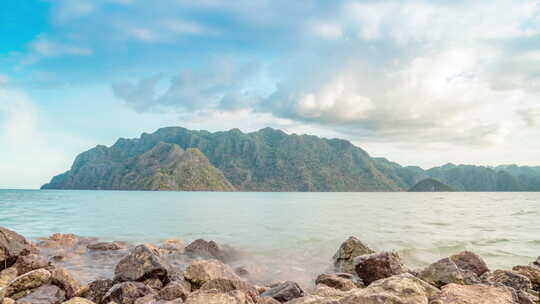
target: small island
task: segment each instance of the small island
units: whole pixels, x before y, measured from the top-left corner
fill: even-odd
[[[422,180],[415,185],[410,189],[409,188],[409,192],[455,192],[456,190],[449,186],[435,179],[431,178],[427,178],[427,179]]]

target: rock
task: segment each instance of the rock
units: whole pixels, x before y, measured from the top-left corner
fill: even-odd
[[[155,290],[159,290],[163,288],[163,284],[162,281],[156,278],[150,278],[143,281],[143,283],[149,287]]]
[[[15,300],[8,298],[4,298],[2,302],[0,302],[0,303],[5,304],[15,304]]]
[[[17,259],[21,256],[27,255],[35,251],[35,248],[24,237],[20,235],[15,232],[3,227],[0,227],[0,270],[10,267],[15,263]]]
[[[87,248],[91,250],[102,251],[115,251],[124,248],[123,246],[120,246],[120,244],[116,242],[98,242],[100,243],[95,243],[87,245]]]
[[[346,291],[357,288],[356,284],[353,281],[353,276],[348,273],[333,273],[331,274],[322,274],[318,276],[316,280],[316,284],[322,284],[339,290]]]
[[[258,304],[280,304],[280,302],[271,297],[260,297],[257,303]]]
[[[1,289],[8,286],[10,282],[14,280],[18,275],[18,272],[16,268],[14,267],[10,267],[0,271],[0,289]]]
[[[217,260],[196,260],[189,265],[186,270],[184,275],[187,281],[191,283],[193,288],[197,289],[205,283],[213,279],[222,278],[236,280],[240,280],[240,278],[236,275],[231,267]]]
[[[153,293],[152,289],[151,289],[142,283],[138,282],[123,282],[115,285],[107,292],[103,298],[102,303],[108,303],[112,301],[121,304],[134,304],[135,300],[142,297]]]
[[[226,293],[221,293],[214,290],[208,291],[198,291],[192,294],[186,299],[185,303],[188,304],[252,304],[253,302],[250,297],[241,292],[237,290]]]
[[[492,285],[499,283],[517,290],[527,291],[533,288],[530,280],[525,276],[513,271],[499,270],[495,270],[497,271],[485,273],[481,278],[483,282]]]
[[[193,258],[213,259],[217,259],[223,262],[228,262],[234,259],[234,254],[231,248],[226,249],[219,246],[216,242],[212,241],[208,241],[201,239],[197,239],[188,245],[184,250],[185,254]]]
[[[175,282],[173,281],[160,290],[158,294],[158,299],[165,300],[169,300],[167,301],[174,300],[180,298],[185,301],[190,292],[189,289],[187,289],[185,285],[179,282]]]
[[[294,299],[286,303],[289,304],[338,304],[338,300],[332,298],[328,298],[315,295],[310,295],[306,296]]]
[[[419,278],[437,287],[441,287],[450,283],[464,284],[464,278],[462,270],[449,258],[444,258],[432,264],[427,267],[419,274]]]
[[[75,297],[67,301],[62,303],[63,304],[97,304],[89,300],[79,297]]]
[[[260,295],[263,297],[268,296],[266,297],[271,297],[282,303],[289,301],[296,298],[302,297],[306,294],[302,289],[297,283],[291,281],[287,281],[272,288]]]
[[[540,257],[538,257],[533,263],[532,261],[533,266],[538,267],[540,267]]]
[[[150,245],[140,245],[135,247],[132,251],[117,264],[115,270],[115,281],[138,281],[153,277],[162,279],[166,278],[168,271],[171,267],[168,262],[161,258],[156,248]]]
[[[88,286],[87,290],[81,295],[83,298],[87,299],[96,303],[102,303],[103,298],[105,295],[113,286],[114,285],[112,280],[98,280],[91,282]]]
[[[320,284],[316,286],[315,290],[312,291],[311,294],[312,295],[318,296],[326,298],[335,299],[335,300],[340,299],[350,294],[350,292],[356,290],[354,289],[353,289],[349,291],[344,291],[329,287],[329,286],[321,284]]]
[[[531,282],[533,290],[540,292],[540,268],[538,268],[530,266],[516,266],[512,268],[512,270],[528,278]]]
[[[368,255],[359,256],[354,259],[355,263],[355,271],[365,284],[368,285],[375,281],[397,275],[408,272],[403,264],[399,255],[395,252],[382,252]]]
[[[180,240],[170,239],[172,240],[166,240],[158,247],[162,250],[170,254],[171,253],[183,253],[186,247],[186,243],[184,241]]]
[[[474,285],[461,285],[452,283],[447,285],[442,288],[442,292],[439,294],[434,296],[429,304],[517,304],[514,300],[514,294],[512,289],[504,286]]]
[[[464,251],[457,254],[451,256],[450,259],[461,269],[466,271],[470,271],[474,273],[479,277],[490,270],[487,265],[481,257],[474,253],[469,251]]]
[[[244,281],[240,280],[236,280],[225,278],[216,278],[218,279],[213,279],[205,283],[201,286],[200,290],[217,290],[224,293],[235,290],[239,290],[251,297],[254,302],[256,302],[258,297],[258,293],[255,287]]]
[[[27,273],[14,279],[10,284],[6,287],[5,296],[10,297],[10,296],[26,290],[34,289],[46,284],[50,281],[51,277],[51,273],[44,269],[39,269]]]
[[[375,252],[360,241],[360,240],[353,236],[350,236],[346,241],[342,243],[337,252],[333,255],[334,266],[335,270],[339,272],[344,272],[354,274],[354,258],[363,255],[375,253]]]
[[[63,268],[58,268],[54,269],[52,273],[52,284],[56,285],[65,290],[68,299],[74,297],[82,287],[81,283],[71,275],[68,271]]]
[[[376,281],[371,284],[366,288],[362,289],[358,289],[353,292],[339,301],[340,304],[377,304],[381,303],[396,304],[428,304],[430,298],[439,292],[438,289],[419,279],[408,273],[405,273]]]
[[[52,285],[44,285],[32,291],[32,292],[25,296],[16,300],[16,304],[60,304],[65,301],[65,292],[56,286]]]
[[[17,260],[14,265],[20,275],[24,274],[28,272],[42,268],[46,268],[50,266],[50,264],[46,257],[36,254],[29,254],[24,256],[19,256]]]

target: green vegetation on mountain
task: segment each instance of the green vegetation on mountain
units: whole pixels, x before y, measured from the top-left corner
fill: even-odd
[[[452,192],[456,190],[446,184],[444,184],[437,180],[432,178],[428,178],[419,182],[410,189],[409,188],[409,192]]]
[[[235,189],[241,191],[406,191],[422,180],[433,178],[458,191],[540,191],[540,167],[501,166],[496,168],[451,164],[426,170],[419,167],[409,166],[405,167],[384,158],[372,158],[365,151],[345,140],[320,138],[316,136],[289,134],[269,128],[246,134],[237,129],[223,132],[194,131],[179,127],[161,128],[152,134],[143,133],[138,139],[119,139],[112,147],[98,146],[79,155],[75,160],[70,170],[53,178],[49,184],[43,185],[43,189],[124,189],[155,190],[205,190],[226,191]]]

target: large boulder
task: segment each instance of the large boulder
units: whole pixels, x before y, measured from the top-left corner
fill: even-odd
[[[152,289],[148,287],[144,284],[139,282],[123,282],[115,285],[105,294],[103,298],[102,303],[114,302],[118,304],[134,304],[135,300],[144,296],[154,293]]]
[[[356,290],[338,302],[341,304],[391,304],[428,304],[430,298],[439,292],[438,289],[408,273],[405,273],[376,281],[366,288]]]
[[[464,277],[463,272],[452,260],[448,258],[444,258],[430,265],[420,272],[419,277],[423,280],[437,287],[441,287],[450,283],[464,284]]]
[[[97,303],[102,303],[103,298],[107,293],[114,285],[113,281],[107,279],[105,280],[96,280],[88,284],[87,289],[80,295],[84,298]]]
[[[27,295],[17,300],[15,304],[60,304],[65,301],[65,292],[56,286],[52,285],[44,285],[34,290]]]
[[[531,281],[532,287],[534,290],[540,292],[540,268],[538,268],[531,266],[516,266],[512,268],[512,270],[526,277]]]
[[[22,236],[13,231],[3,227],[0,227],[0,270],[10,267],[15,263],[17,259],[21,256],[27,255],[35,251],[34,246]]]
[[[450,259],[461,269],[465,271],[470,271],[474,273],[478,276],[480,276],[489,271],[487,265],[483,259],[478,255],[472,252],[468,251],[464,251],[451,256]]]
[[[396,252],[381,252],[372,254],[359,256],[354,259],[355,263],[355,270],[357,274],[362,280],[364,284],[368,285],[375,281],[408,272],[406,266],[404,266],[400,257]]]
[[[205,283],[201,286],[200,290],[217,290],[224,293],[229,292],[235,290],[239,290],[251,297],[253,301],[257,301],[258,293],[255,287],[248,283],[242,280],[238,280],[225,278],[216,278],[218,279],[213,279]]]
[[[532,289],[532,285],[530,280],[525,276],[513,271],[501,270],[495,270],[497,271],[485,273],[481,278],[483,282],[491,285],[502,284],[506,286],[510,287],[516,290],[528,291],[528,290]]]
[[[240,291],[236,290],[226,293],[222,293],[218,291],[214,290],[208,291],[198,291],[192,294],[186,299],[185,303],[188,304],[253,304],[253,302],[249,296]]]
[[[30,290],[45,285],[50,282],[51,277],[51,273],[44,269],[39,269],[27,273],[14,279],[6,288],[5,292],[5,296],[8,297],[26,290]]]
[[[27,255],[17,257],[17,260],[13,266],[15,267],[20,275],[24,274],[28,272],[42,268],[46,268],[51,266],[47,258],[44,256],[32,253]]]
[[[166,278],[168,272],[171,267],[169,263],[160,257],[159,253],[155,247],[150,245],[140,245],[135,247],[132,251],[117,264],[115,270],[115,280],[120,282],[127,281],[138,281],[153,277],[154,278]]]
[[[441,293],[434,296],[430,304],[516,304],[515,293],[512,289],[505,286],[474,285],[448,284],[442,288]]]
[[[211,259],[215,259],[219,260],[223,262],[228,262],[233,260],[236,254],[233,249],[228,247],[220,246],[214,241],[207,241],[203,239],[197,239],[184,248],[185,254],[193,258]]]
[[[316,284],[322,284],[339,290],[346,291],[359,287],[354,283],[354,276],[348,273],[332,273],[330,274],[322,274],[318,276],[316,280]]]
[[[67,299],[74,297],[79,291],[82,287],[81,283],[66,270],[66,269],[58,267],[52,273],[51,280],[52,284],[56,285],[63,289],[66,293]]]
[[[290,281],[286,281],[268,290],[261,294],[262,297],[271,297],[282,303],[289,301],[296,298],[302,297],[306,294],[302,289],[297,283]]]
[[[177,281],[173,281],[160,290],[157,298],[161,300],[168,300],[166,301],[174,300],[180,298],[185,301],[187,297],[190,293],[190,290],[186,288],[187,287],[183,284]]]
[[[342,243],[337,251],[333,256],[334,266],[335,270],[339,272],[344,272],[354,274],[354,258],[363,255],[375,253],[374,251],[364,244],[357,238],[351,235],[346,241]]]
[[[217,260],[196,260],[189,265],[186,270],[184,274],[185,279],[191,283],[193,287],[191,288],[197,289],[207,282],[214,279],[221,278],[236,280],[241,280],[239,276],[235,274],[234,270],[229,266]]]
[[[18,275],[18,270],[14,267],[10,267],[0,271],[0,290],[8,286],[12,280],[13,281]]]

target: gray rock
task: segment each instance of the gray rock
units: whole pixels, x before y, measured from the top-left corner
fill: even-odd
[[[203,239],[197,239],[188,245],[184,250],[185,254],[193,258],[214,259],[219,260],[223,262],[229,262],[235,259],[235,254],[232,248],[224,248],[213,241],[207,241]]]
[[[151,245],[140,245],[135,247],[132,251],[117,264],[115,270],[115,280],[120,282],[127,281],[138,281],[153,277],[163,279],[167,277],[168,272],[171,268],[170,264],[159,256],[159,253],[155,247]]]
[[[444,258],[432,264],[427,267],[419,274],[419,278],[437,287],[441,287],[450,283],[464,284],[464,279],[463,272],[452,260],[448,258]]]
[[[25,296],[16,300],[15,304],[60,304],[65,301],[65,292],[56,286],[52,285],[44,285],[32,291],[32,292]]]
[[[522,275],[517,272],[504,270],[495,270],[497,271],[485,273],[481,278],[483,282],[489,284],[493,285],[499,283],[517,290],[527,291],[533,288],[530,280],[526,276]]]
[[[479,277],[490,270],[487,265],[483,259],[475,253],[468,251],[464,251],[457,254],[451,256],[450,259],[461,269],[466,271],[470,271],[474,273]]]
[[[103,298],[102,302],[105,303],[114,302],[120,304],[134,304],[135,300],[144,296],[155,293],[148,287],[142,283],[138,282],[123,282],[115,285],[107,292]]]
[[[302,297],[306,294],[302,289],[297,283],[291,281],[287,281],[274,287],[261,294],[262,297],[271,297],[282,303],[289,301],[296,298]]]
[[[114,284],[112,280],[96,280],[88,284],[88,288],[86,290],[81,296],[86,299],[90,300],[96,303],[102,303],[103,298],[108,291],[112,288]]]
[[[515,293],[512,289],[505,286],[473,285],[465,285],[455,284],[451,283],[443,287],[441,293],[434,296],[429,304],[517,304],[515,297]]]
[[[528,278],[531,282],[533,290],[540,292],[540,268],[538,268],[531,266],[516,266],[512,268],[512,270]]]
[[[87,248],[91,250],[100,251],[114,251],[119,250],[125,248],[125,247],[116,242],[100,242],[98,243],[94,243],[87,245]]]
[[[316,280],[316,284],[322,284],[339,290],[346,291],[359,287],[353,282],[353,278],[354,279],[352,275],[348,273],[334,273],[330,274],[322,274],[318,276]]]
[[[192,288],[197,289],[204,284],[209,281],[215,279],[222,278],[236,280],[241,280],[239,276],[235,274],[234,270],[229,266],[217,260],[196,260],[189,265],[186,270],[184,274],[186,280],[192,284]]]
[[[13,231],[3,227],[0,227],[0,270],[7,268],[12,266],[20,256],[24,256],[36,251],[35,247],[22,236]]]
[[[357,274],[364,283],[364,284],[368,285],[375,281],[397,275],[402,274],[407,272],[407,268],[403,264],[399,255],[395,252],[381,252],[368,255],[359,256],[354,259],[355,263],[355,270]]]
[[[374,251],[360,241],[360,240],[353,236],[351,236],[344,242],[340,246],[337,252],[333,255],[334,266],[335,270],[339,272],[344,272],[354,274],[354,258],[363,255],[375,253]]]
[[[159,292],[157,298],[161,300],[168,300],[166,301],[174,300],[180,298],[185,301],[190,293],[190,291],[186,288],[184,284],[182,284],[179,282],[175,282],[173,281],[167,285],[162,289]]]

